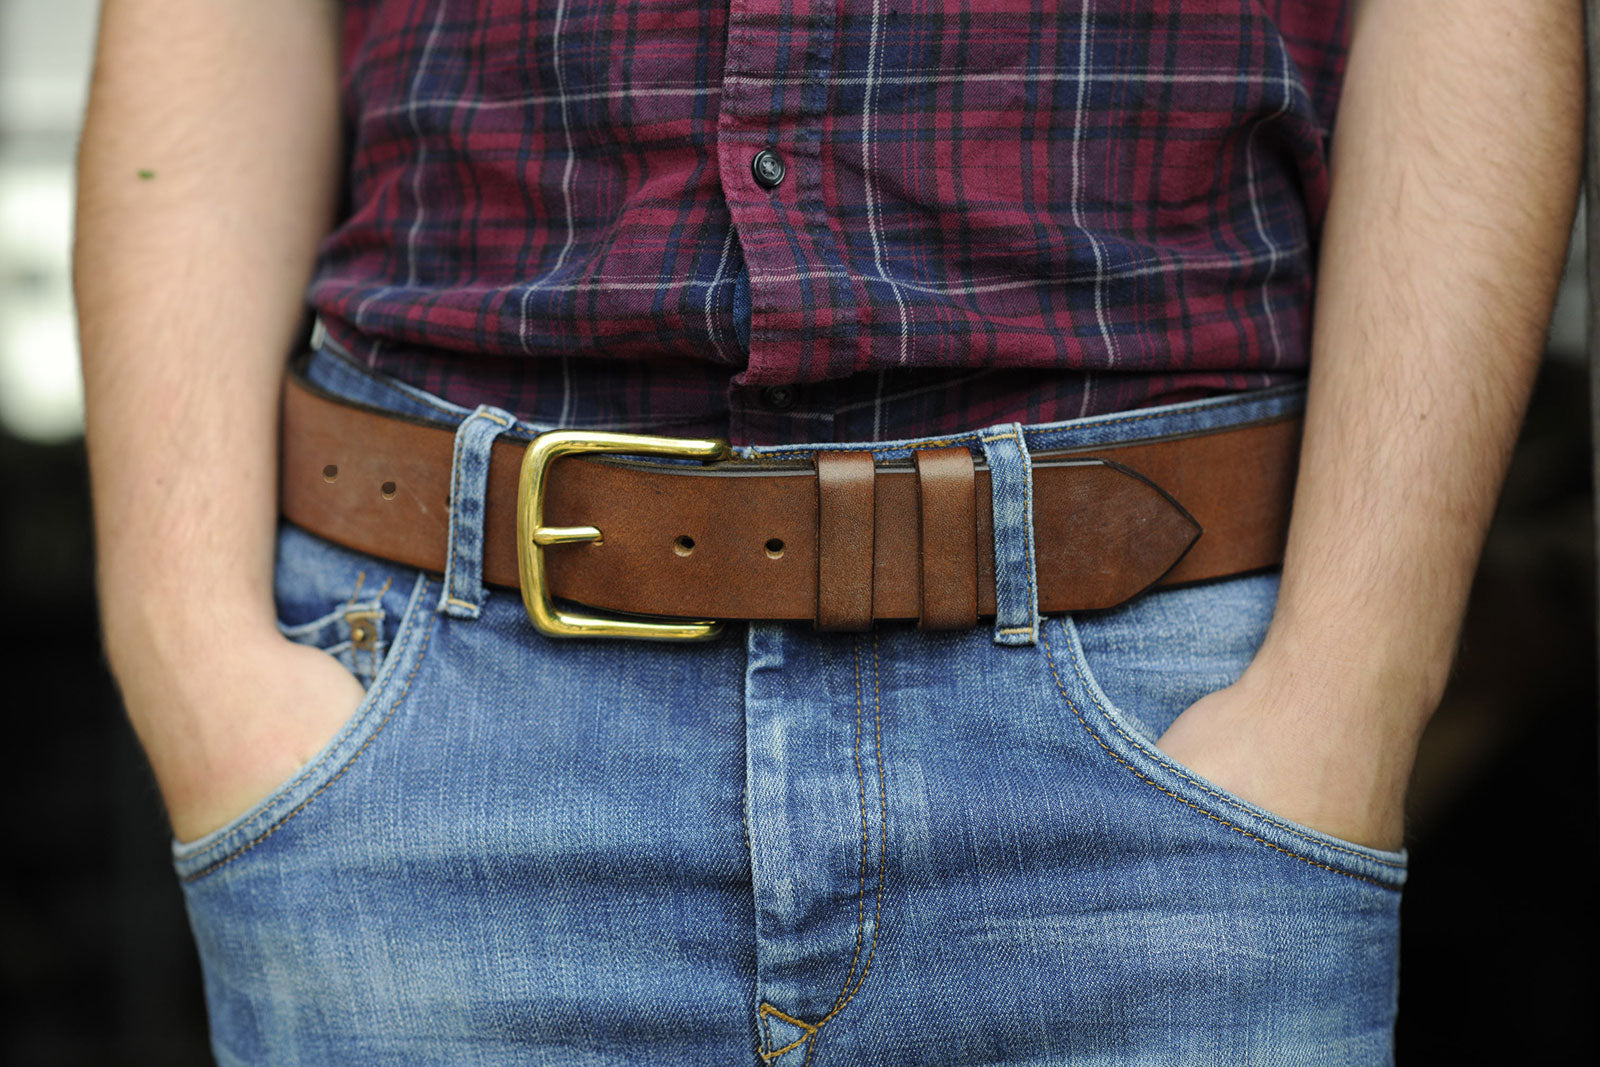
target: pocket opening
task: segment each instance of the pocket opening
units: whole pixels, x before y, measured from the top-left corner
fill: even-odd
[[[254,847],[306,807],[349,768],[407,700],[432,635],[434,618],[427,598],[433,582],[425,572],[415,572],[409,591],[383,583],[382,598],[404,597],[396,614],[379,599],[339,603],[334,610],[304,623],[280,627],[291,640],[317,647],[339,659],[366,687],[365,697],[320,750],[255,805],[217,829],[190,842],[172,841],[172,857],[183,882],[196,880]],[[370,649],[357,649],[347,615],[351,610],[382,613],[384,623],[397,616],[391,639],[382,642],[376,629],[363,636]],[[354,554],[318,539],[318,547],[342,557]]]
[[[1407,853],[1377,850],[1298,824],[1233,794],[1167,756],[1148,735],[1149,725],[1113,702],[1095,676],[1072,616],[1047,617],[1041,631],[1041,649],[1074,728],[1086,732],[1090,746],[1154,789],[1196,813],[1280,853],[1311,865],[1397,891],[1403,883],[1407,864]]]

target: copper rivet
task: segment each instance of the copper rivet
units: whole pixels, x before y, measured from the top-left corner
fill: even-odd
[[[353,628],[351,632],[351,639],[353,643],[359,644],[364,642],[367,638],[367,633],[364,628],[359,626]]]

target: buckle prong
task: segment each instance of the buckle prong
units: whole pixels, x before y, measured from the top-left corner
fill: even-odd
[[[731,450],[725,440],[676,438],[581,430],[558,430],[537,435],[526,448],[520,470],[517,512],[519,577],[524,606],[535,627],[550,637],[609,637],[667,640],[703,640],[717,636],[723,623],[712,620],[647,620],[566,612],[554,607],[546,582],[542,550],[545,546],[603,541],[602,531],[592,526],[544,526],[543,509],[551,462],[562,455],[594,453],[617,453],[679,457],[714,461],[731,457]]]
[[[601,533],[596,527],[582,526],[580,527],[536,527],[532,532],[532,541],[541,546],[598,541],[602,539]]]

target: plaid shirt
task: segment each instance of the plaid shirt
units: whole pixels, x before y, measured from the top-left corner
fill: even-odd
[[[1339,91],[1348,32],[1343,0],[660,0],[346,0],[343,85],[351,139],[346,214],[324,243],[308,295],[333,341],[369,365],[468,406],[488,401],[545,423],[728,436],[737,443],[889,439],[1019,421],[1055,420],[1276,384],[1306,373],[1315,240],[1327,198],[1326,145]],[[777,155],[763,183],[752,164],[763,149]]]

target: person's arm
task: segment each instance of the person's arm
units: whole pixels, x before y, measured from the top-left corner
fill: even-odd
[[[1278,606],[1264,644],[1240,681],[1188,708],[1159,741],[1161,749],[1213,780],[1284,816],[1351,840],[1391,848],[1401,844],[1404,793],[1420,731],[1442,697],[1482,544],[1537,369],[1570,231],[1581,161],[1584,78],[1582,7],[1576,0],[1531,4],[1486,0],[1368,0],[1358,13],[1331,153],[1331,200],[1321,247],[1304,440]]]
[[[84,373],[102,617],[108,656],[181,838],[195,837],[241,811],[317,749],[360,699],[361,685],[330,657],[286,642],[276,631],[271,586],[276,507],[277,417],[283,364],[304,314],[302,298],[318,242],[330,225],[339,187],[338,4],[333,0],[105,0],[91,94],[79,155],[74,275]]]

